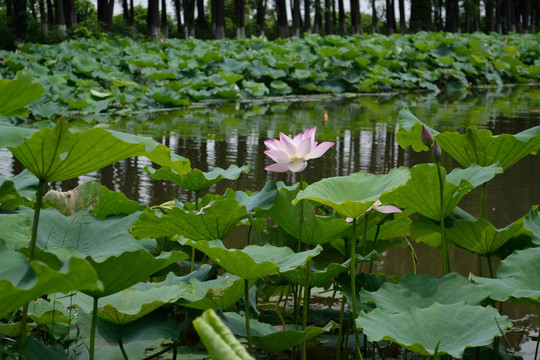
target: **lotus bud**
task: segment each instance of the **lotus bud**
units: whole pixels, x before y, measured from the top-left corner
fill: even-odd
[[[442,151],[440,147],[437,142],[434,142],[433,149],[432,148],[433,156],[436,162],[439,162],[440,159],[442,154]]]
[[[430,148],[433,144],[434,140],[433,134],[431,132],[427,127],[423,126],[422,125],[422,130],[421,139],[424,144]]]

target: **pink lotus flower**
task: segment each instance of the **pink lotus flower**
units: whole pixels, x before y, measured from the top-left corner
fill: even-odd
[[[1,63],[2,63],[3,67],[6,63],[6,61],[4,58]]]
[[[164,43],[164,38],[161,38],[160,41],[162,43]]]
[[[363,215],[371,211],[372,210],[378,211],[378,212],[387,214],[392,213],[402,213],[402,210],[394,206],[390,205],[382,205],[381,201],[376,199],[375,203],[362,214]],[[347,216],[346,221],[351,223],[353,219]]]
[[[307,129],[304,133],[300,133],[292,139],[286,135],[280,132],[280,139],[266,140],[265,145],[270,149],[263,152],[277,163],[264,168],[268,171],[281,172],[285,172],[289,170],[293,172],[301,172],[307,165],[307,160],[318,158],[322,156],[335,143],[331,142],[324,142],[319,145],[315,140],[316,127],[311,129]]]

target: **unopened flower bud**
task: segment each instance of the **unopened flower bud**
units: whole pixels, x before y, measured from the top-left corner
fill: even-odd
[[[440,147],[437,142],[434,142],[433,149],[432,148],[433,154],[433,156],[436,162],[439,162],[440,159],[442,154],[442,151]]]
[[[431,132],[427,127],[423,126],[422,125],[422,130],[421,139],[424,144],[430,148],[431,148],[432,144],[433,144],[434,140],[433,134]]]

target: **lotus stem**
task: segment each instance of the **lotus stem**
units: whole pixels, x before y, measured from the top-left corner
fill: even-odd
[[[362,243],[362,256],[365,256],[367,251],[367,233],[368,221],[368,217],[369,213],[366,213],[365,216],[364,221],[365,219],[364,225],[364,229]],[[364,262],[361,265],[361,270],[363,271]]]
[[[436,162],[439,181],[440,195],[440,217],[441,215],[440,222],[441,239],[442,257],[442,272],[443,276],[448,274],[450,271],[449,264],[448,249],[448,245],[446,239],[445,232],[444,217],[445,219],[444,212],[444,202],[443,204],[444,196],[444,185],[440,165],[438,159]]]
[[[310,265],[311,261],[308,259],[306,262],[305,274],[304,295],[303,307],[302,316],[302,330],[305,331],[307,326],[307,314],[309,306],[310,298],[309,276],[310,274]],[[302,344],[302,352],[301,356],[302,360],[306,360],[306,343],[305,340]]]
[[[352,314],[353,328],[355,337],[356,355],[357,359],[362,359],[362,356],[360,346],[360,342],[357,329],[356,323],[355,321],[357,316],[356,299],[356,286],[355,282],[356,264],[356,217],[353,220],[353,225],[351,247],[351,259],[350,264],[351,280],[352,302]]]
[[[484,218],[485,214],[485,207],[487,191],[487,183],[483,183],[481,189],[480,210],[479,218]],[[477,257],[478,263],[478,272],[479,276],[483,276],[482,265],[482,258],[480,254],[479,253]]]
[[[378,239],[379,234],[381,225],[379,224],[378,223],[373,245],[373,250],[375,250],[375,246]],[[370,264],[368,273],[372,274],[373,262],[374,261],[370,261]]]
[[[252,354],[252,347],[250,326],[250,322],[249,295],[249,283],[248,279],[244,279],[245,301],[245,318],[246,330],[248,345],[248,351],[251,356]]]
[[[489,255],[488,254],[487,259],[488,266],[490,278],[494,278],[495,274],[494,273],[493,264],[492,266],[491,256]]]
[[[344,311],[346,299],[346,295],[342,292],[342,301],[340,311],[339,325],[338,334],[337,344],[336,355],[336,360],[340,360],[341,356],[342,343],[343,339],[343,333],[342,328],[343,330]]]
[[[34,207],[34,215],[31,234],[31,240],[29,246],[29,254],[28,259],[29,263],[34,260],[36,243],[37,241],[37,231],[38,227],[43,195],[45,184],[45,180],[40,179],[38,185],[36,192],[36,199]],[[25,347],[25,343],[27,328],[28,304],[23,307],[20,332],[19,359],[24,358]]]
[[[97,322],[98,302],[99,298],[97,297],[93,297],[93,309],[91,323],[90,337],[89,352],[89,358],[90,360],[94,360],[95,346],[95,337]]]
[[[119,347],[121,351],[122,355],[124,359],[125,360],[129,360],[126,352],[123,345],[122,338],[121,328],[119,324],[118,329],[119,343]]]

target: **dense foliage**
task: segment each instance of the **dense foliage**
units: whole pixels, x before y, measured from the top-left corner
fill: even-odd
[[[356,93],[388,92],[406,90],[439,91],[465,91],[472,86],[501,86],[507,83],[537,83],[540,73],[540,35],[516,35],[504,36],[479,34],[419,33],[414,35],[340,37],[312,35],[302,39],[294,38],[270,42],[258,38],[205,42],[197,40],[186,41],[171,39],[156,42],[138,43],[126,38],[106,40],[75,40],[53,45],[24,44],[15,52],[0,51],[0,78],[12,79],[18,71],[26,71],[39,80],[46,89],[46,96],[29,106],[33,116],[47,118],[75,111],[94,113],[177,107],[208,99],[242,99],[269,96],[351,92]]]

